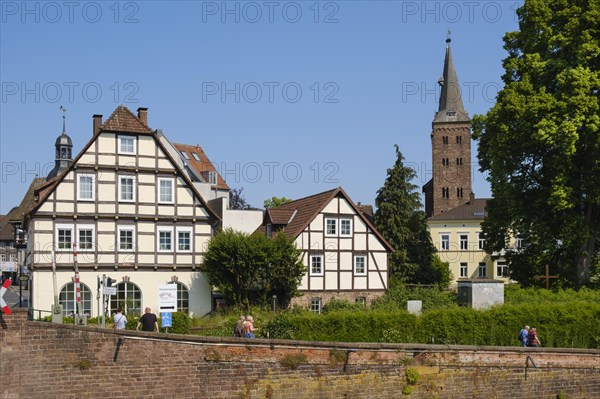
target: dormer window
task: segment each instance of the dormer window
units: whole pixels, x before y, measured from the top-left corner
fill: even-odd
[[[181,151],[182,156],[187,160],[191,159],[190,158],[188,154],[184,151]]]
[[[201,162],[201,160],[197,153],[193,152],[192,151],[192,156],[196,161]]]

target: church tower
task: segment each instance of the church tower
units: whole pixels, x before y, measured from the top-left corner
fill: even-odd
[[[432,179],[422,187],[425,194],[425,210],[428,218],[468,202],[472,190],[471,163],[470,119],[464,108],[457,76],[452,56],[450,35],[448,33],[443,73],[438,82],[441,87],[441,92],[439,102],[439,108],[434,117],[432,124],[431,140],[432,144]]]
[[[55,146],[56,151],[55,156],[55,165],[48,175],[46,180],[49,180],[61,174],[69,166],[72,161],[72,148],[73,146],[71,138],[66,134],[65,119],[65,115],[66,109],[61,106],[61,110],[63,113],[63,129],[61,135],[56,139]]]

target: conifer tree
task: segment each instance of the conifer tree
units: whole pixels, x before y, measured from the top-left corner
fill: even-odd
[[[387,170],[387,178],[382,188],[378,190],[376,200],[377,211],[374,216],[374,224],[378,230],[394,248],[395,252],[390,255],[389,262],[389,269],[390,277],[398,279],[408,283],[417,283],[426,284],[439,283],[443,285],[449,285],[450,275],[447,264],[439,261],[428,230],[426,220],[417,186],[411,182],[416,176],[416,172],[411,168],[404,165],[404,158],[396,144],[395,146],[397,159],[393,167]]]

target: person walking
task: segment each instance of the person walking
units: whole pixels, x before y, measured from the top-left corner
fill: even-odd
[[[234,336],[237,337],[244,337],[245,331],[245,326],[244,326],[246,319],[245,321],[245,316],[241,315],[236,324],[234,328]]]
[[[253,317],[249,315],[248,315],[244,324],[244,337],[247,338],[255,338],[254,331],[255,329],[253,323]]]
[[[152,332],[155,328],[157,333],[159,331],[159,327],[157,321],[157,316],[151,312],[151,308],[146,306],[144,315],[142,315],[138,322],[136,327],[136,331],[139,331],[140,326],[142,326],[142,331],[147,331]]]
[[[528,336],[527,346],[530,347],[536,347],[541,346],[541,343],[537,335],[537,331],[535,327],[531,327],[529,331]]]
[[[114,324],[114,329],[117,330],[124,330],[127,322],[127,320],[125,316],[122,312],[122,308],[118,308],[116,313],[113,318]]]
[[[520,331],[518,336],[518,340],[520,341],[522,347],[523,347],[527,346],[529,330],[530,330],[530,326],[526,325]]]

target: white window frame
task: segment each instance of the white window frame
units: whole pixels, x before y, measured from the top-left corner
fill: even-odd
[[[77,174],[77,200],[80,201],[94,201],[95,199],[95,186],[96,178],[94,174],[87,173],[83,173],[81,174]],[[83,177],[87,178],[91,178],[91,198],[84,198],[81,194],[82,185],[81,181]]]
[[[479,262],[478,269],[478,278],[487,278],[487,263],[485,262]],[[483,270],[483,274],[482,272]]]
[[[459,247],[461,251],[467,251],[469,248],[469,237],[468,233],[460,233],[458,234],[459,238]]]
[[[6,262],[7,260],[6,254],[2,253],[1,255],[0,253],[0,262]]]
[[[320,254],[314,254],[309,256],[309,267],[310,275],[313,276],[323,276],[324,274],[324,255]],[[320,261],[320,272],[317,272],[313,271],[313,259],[314,259],[319,257]]]
[[[91,252],[95,250],[96,246],[96,229],[95,225],[87,224],[83,224],[81,225],[77,225],[76,228],[77,234],[75,243],[77,244],[77,251],[84,252]],[[91,248],[81,248],[81,231],[85,230],[90,230],[92,234],[91,233],[92,240],[91,244]]]
[[[356,304],[366,306],[366,297],[364,296],[358,296],[360,297],[356,297],[355,302]]]
[[[460,278],[467,278],[469,277],[468,272],[468,263],[466,262],[460,262],[459,267],[459,272]]]
[[[118,230],[117,243],[118,252],[131,252],[135,251],[136,247],[136,230],[134,225],[125,225],[121,226],[118,226]],[[132,233],[132,248],[130,249],[123,249],[121,246],[121,232],[123,231],[131,231]]]
[[[137,138],[136,136],[128,135],[119,135],[118,138],[118,153],[121,154],[132,155],[136,155],[136,150]],[[132,139],[132,151],[126,151],[123,147],[123,139]]]
[[[368,268],[368,264],[367,255],[363,254],[359,254],[361,255],[354,255],[353,260],[353,266],[354,274],[356,275],[363,276],[367,275]],[[360,273],[357,268],[357,261],[360,257],[364,259],[364,266],[363,264],[364,270]]]
[[[156,244],[157,252],[166,253],[173,253],[175,248],[174,230],[173,227],[159,227],[157,228],[156,239]],[[170,234],[170,244],[171,248],[169,249],[161,249],[160,236],[161,232],[169,232]]]
[[[69,252],[73,250],[73,243],[75,238],[74,235],[76,232],[73,224],[56,224],[55,227],[55,250],[58,252]],[[59,245],[59,231],[61,230],[70,230],[71,234],[71,241],[68,248],[60,248]]]
[[[320,314],[322,309],[322,298],[318,297],[313,297],[312,299],[311,297],[310,308],[311,312],[315,313]]]
[[[175,179],[173,178],[169,178],[159,177],[157,180],[157,202],[160,204],[172,204],[174,203],[175,195]],[[171,188],[171,200],[169,201],[161,200],[161,182],[170,182]]]
[[[213,186],[216,186],[217,184],[217,173],[214,171],[209,171],[208,174],[208,183]]]
[[[118,178],[119,179],[118,184],[118,198],[119,202],[135,202],[136,200],[136,179],[134,176],[126,175],[119,175]],[[123,188],[122,179],[127,179],[132,181],[132,199],[125,199],[121,196],[123,196]]]
[[[334,218],[326,217],[324,220],[324,230],[325,236],[332,237],[337,237],[338,233],[338,219]],[[333,222],[334,232],[330,234],[328,224],[329,220]]]
[[[478,235],[478,248],[479,250],[483,250],[485,245],[485,241],[486,241],[485,237],[482,232],[481,231],[477,233]]]
[[[340,218],[339,221],[339,235],[342,237],[351,237],[352,235],[353,220],[350,218]],[[349,231],[346,235],[344,232],[342,227],[343,223],[344,222],[349,222]]]
[[[497,277],[503,277],[503,278],[508,276],[508,266],[506,261],[496,261],[496,273]]]
[[[440,250],[443,251],[449,251],[450,249],[450,233],[440,233]],[[444,237],[447,237],[447,239],[444,239]]]
[[[176,236],[175,234],[176,242],[176,251],[178,252],[189,253],[193,251],[193,238],[194,236],[192,227],[177,227],[176,230]],[[189,249],[180,249],[180,240],[179,233],[182,232],[189,233]]]

